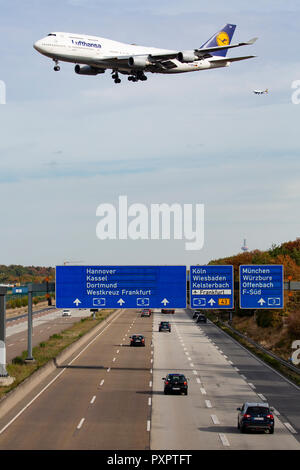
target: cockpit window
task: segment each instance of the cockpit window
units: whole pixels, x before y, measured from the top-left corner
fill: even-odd
[[[55,36],[57,35],[53,33],[49,33],[51,34],[48,34],[48,36]]]

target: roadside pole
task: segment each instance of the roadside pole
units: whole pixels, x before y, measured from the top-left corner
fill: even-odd
[[[7,386],[11,384],[15,379],[12,377],[10,377],[6,369],[6,347],[5,343],[6,339],[6,298],[7,288],[0,286],[0,385]]]
[[[6,330],[6,298],[7,288],[5,287],[0,287],[0,377],[8,377],[8,374],[6,368],[6,348],[5,344]]]
[[[28,287],[28,340],[27,355],[26,362],[34,362],[34,359],[32,355],[32,326],[33,328],[32,321],[32,306],[33,288],[33,284],[29,284]]]

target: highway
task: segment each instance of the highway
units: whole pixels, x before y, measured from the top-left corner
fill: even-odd
[[[299,421],[300,414],[299,389],[274,372],[212,324],[197,325],[186,310],[177,310],[175,315],[154,313],[151,318],[142,318],[136,310],[124,310],[110,324],[104,327],[91,343],[44,381],[30,394],[0,420],[0,450],[30,449],[147,450],[210,450],[239,449],[248,450],[271,449],[300,450],[299,434],[300,430]],[[276,409],[274,434],[241,434],[237,429],[237,408],[245,401],[261,401],[263,395]],[[164,395],[162,378],[169,372],[183,372],[189,379],[189,396]],[[146,339],[146,347],[129,348],[129,335],[140,332]],[[159,321],[168,319],[172,324],[172,332],[158,332]]]
[[[34,312],[33,317],[33,329],[32,342],[33,348],[41,343],[40,342],[48,340],[51,335],[60,333],[62,331],[70,327],[81,319],[92,315],[89,309],[83,310],[77,310],[73,309],[71,317],[62,317],[62,310],[58,310],[53,307]],[[6,328],[6,358],[8,363],[17,356],[21,355],[24,350],[27,350],[27,342],[28,314],[23,315],[18,315],[7,319]]]

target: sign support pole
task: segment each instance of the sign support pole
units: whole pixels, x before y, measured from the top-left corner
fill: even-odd
[[[34,362],[34,359],[32,355],[32,322],[32,303],[33,285],[29,283],[28,288],[28,340],[27,357],[26,362]]]
[[[8,374],[6,368],[6,348],[5,344],[6,334],[6,294],[7,290],[6,287],[0,287],[0,377],[8,377]]]

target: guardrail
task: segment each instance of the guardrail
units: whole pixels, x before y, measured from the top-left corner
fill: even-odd
[[[268,350],[247,336],[246,336],[237,330],[227,323],[220,320],[218,320],[219,322],[220,323],[228,328],[233,332],[266,354],[270,356],[279,362],[283,365],[299,375],[300,375],[300,370],[298,367],[294,366],[287,361],[281,358],[272,352]]]

